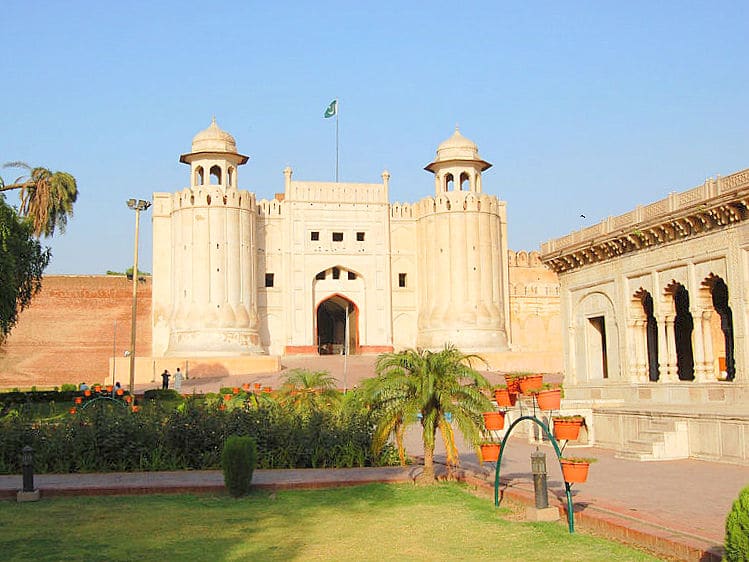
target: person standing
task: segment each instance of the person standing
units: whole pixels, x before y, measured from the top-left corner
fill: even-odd
[[[162,389],[164,390],[168,389],[169,385],[169,380],[171,376],[171,375],[167,369],[166,368],[162,374],[161,373],[162,379]]]
[[[174,377],[174,390],[178,392],[180,392],[183,378],[183,375],[179,367],[176,370]]]

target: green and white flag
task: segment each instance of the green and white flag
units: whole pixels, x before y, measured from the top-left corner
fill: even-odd
[[[324,113],[324,118],[329,118],[335,116],[337,113],[337,99],[336,99],[331,102],[327,108]]]

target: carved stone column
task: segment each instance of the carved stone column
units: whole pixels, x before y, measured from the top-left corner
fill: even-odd
[[[675,315],[669,314],[664,316],[663,322],[664,326],[664,339],[662,348],[659,347],[659,353],[665,360],[661,364],[664,368],[662,372],[663,376],[664,382],[676,382],[678,379],[678,371],[675,338]]]
[[[701,375],[697,380],[704,382],[715,381],[714,368],[714,363],[715,359],[712,344],[712,332],[711,321],[713,310],[707,309],[702,311],[700,317],[700,326],[702,334],[703,354],[703,371]]]
[[[629,336],[633,344],[632,348],[633,354],[631,358],[633,370],[630,380],[638,382],[646,382],[648,378],[647,373],[646,337],[645,326],[645,321],[639,318],[631,319],[629,327]]]

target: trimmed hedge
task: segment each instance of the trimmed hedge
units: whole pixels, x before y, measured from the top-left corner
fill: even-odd
[[[397,457],[390,448],[375,456],[371,451],[373,429],[366,412],[360,410],[341,414],[321,413],[305,418],[283,409],[273,401],[261,401],[252,407],[250,402],[232,409],[222,409],[221,401],[206,403],[190,398],[169,409],[162,400],[145,401],[137,414],[108,400],[80,410],[73,416],[65,415],[53,421],[29,421],[22,416],[10,415],[0,419],[0,473],[21,473],[21,449],[30,444],[35,450],[35,472],[40,473],[94,472],[148,470],[219,469],[225,440],[230,435],[250,436],[256,441],[258,450],[257,468],[297,468],[371,466],[396,463]]]
[[[224,445],[222,456],[222,466],[225,484],[230,494],[234,497],[240,497],[245,495],[249,492],[253,473],[257,460],[257,449],[255,441],[251,437],[233,435],[228,437]]]

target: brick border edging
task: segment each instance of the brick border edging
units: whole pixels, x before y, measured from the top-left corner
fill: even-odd
[[[585,511],[575,509],[575,526],[601,532],[625,543],[645,548],[653,552],[686,560],[693,560],[703,562],[721,562],[723,554],[723,547],[688,537],[676,531],[654,527],[640,520],[621,518],[612,513],[605,513],[590,505]],[[535,498],[530,492],[506,487],[501,492],[501,496],[524,505],[535,505]],[[494,484],[470,472],[458,471],[455,475],[458,480],[479,488],[488,488],[493,492]],[[563,507],[558,507],[562,521],[567,521],[567,510]]]

